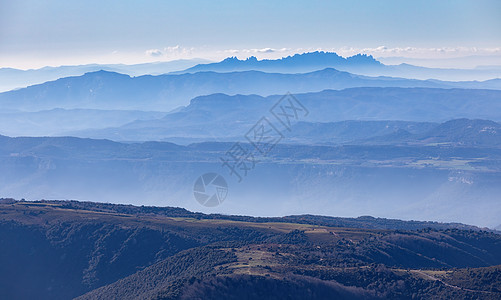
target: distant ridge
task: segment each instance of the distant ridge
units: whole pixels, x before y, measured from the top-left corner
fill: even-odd
[[[328,89],[342,90],[347,88],[364,87],[398,87],[407,88],[411,87],[432,88],[459,88],[482,89],[486,88],[486,82],[457,82],[412,80],[403,78],[377,77],[361,76],[331,68],[307,73],[267,73],[263,71],[236,71],[227,73],[223,72],[205,71],[184,74],[148,75],[133,77],[115,72],[101,71],[87,73],[81,76],[63,78],[42,84],[8,92],[0,93],[0,103],[4,109],[31,111],[48,110],[55,108],[73,109],[80,108],[88,109],[123,110],[143,110],[168,111],[189,103],[189,100],[197,96],[218,93],[233,94],[255,94],[266,96],[275,94],[317,92]],[[488,88],[493,89],[501,89],[501,80],[487,82]]]
[[[137,215],[152,214],[168,217],[191,218],[199,220],[227,220],[243,222],[260,223],[286,223],[305,224],[321,226],[331,226],[347,228],[391,230],[419,230],[428,229],[439,230],[456,229],[478,231],[494,231],[491,229],[455,222],[420,221],[418,220],[404,220],[369,216],[349,217],[338,217],[306,214],[300,215],[291,215],[280,217],[256,217],[243,215],[207,214],[199,212],[193,212],[181,207],[138,206],[129,204],[120,204],[104,203],[88,201],[64,200],[40,200],[30,201],[18,200],[10,198],[0,198],[0,204],[34,205],[45,206],[52,206],[79,211],[79,210],[115,214]]]
[[[376,140],[369,140],[364,142],[381,144],[406,143],[412,141],[422,143],[450,142],[455,144],[484,145],[499,145],[496,139],[500,132],[499,125],[477,121],[461,121],[449,124],[451,128],[444,128],[425,136],[420,136],[432,129],[431,124],[416,124],[401,122],[442,122],[462,118],[491,120],[497,122],[501,121],[499,114],[501,91],[487,90],[438,89],[416,88],[408,89],[398,88],[354,88],[340,91],[328,90],[316,93],[294,94],[310,111],[309,124],[302,124],[289,135],[293,141],[298,142],[297,138],[306,143],[341,143],[358,141],[379,136]],[[240,137],[259,119],[272,103],[278,100],[280,96],[237,95],[213,94],[192,99],[190,105],[159,119],[135,121],[119,127],[67,133],[82,137],[105,138],[126,141],[163,140],[178,137],[206,139]],[[408,131],[413,136],[406,136],[402,131],[397,135],[392,134],[399,128]],[[452,136],[455,130],[459,133],[465,132],[464,136]],[[356,121],[333,124],[331,122],[342,122],[349,120]],[[324,124],[314,125],[316,121]],[[468,128],[471,124],[474,128]]]
[[[123,64],[96,64],[74,65],[66,65],[54,67],[48,66],[42,68],[25,70],[10,68],[0,68],[0,92],[26,87],[35,84],[40,84],[44,82],[50,81],[69,76],[78,76],[90,72],[102,70],[127,74],[133,76],[148,75],[157,75],[175,71],[181,70],[203,63],[211,62],[204,59],[181,59],[164,62],[154,62],[129,65]]]
[[[229,57],[217,63],[202,63],[181,71],[176,71],[172,74],[192,73],[203,71],[225,72],[240,71],[248,71],[253,70],[257,71],[281,73],[302,73],[311,72],[327,68],[334,68],[338,70],[366,76],[381,76],[402,77],[410,79],[417,79],[424,80],[433,79],[449,81],[455,81],[488,80],[501,78],[501,69],[495,67],[491,68],[459,69],[432,68],[415,65],[406,64],[394,65],[385,65],[370,55],[364,54],[359,54],[345,58],[333,52],[316,51],[307,53],[297,54],[274,60],[268,59],[259,60],[253,56],[243,60],[233,57]],[[494,81],[492,86],[496,86],[496,81]]]
[[[370,55],[360,54],[345,58],[335,53],[331,52],[316,51],[316,52],[303,53],[274,60],[268,59],[258,60],[256,57],[252,56],[242,61],[236,57],[229,57],[220,62],[205,64],[199,64],[184,71],[174,73],[190,73],[204,71],[226,72],[254,70],[269,72],[283,72],[287,73],[294,72],[308,72],[328,68],[334,68],[345,71],[351,70],[352,71],[359,68],[379,68],[385,66]]]

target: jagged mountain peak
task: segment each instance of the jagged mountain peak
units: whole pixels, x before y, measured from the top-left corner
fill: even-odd
[[[260,60],[253,56],[241,60],[235,56],[229,57],[217,63],[199,64],[182,72],[210,71],[225,71],[250,70],[264,70],[268,71],[281,72],[285,70],[310,71],[327,68],[334,68],[343,67],[345,68],[365,66],[370,67],[379,67],[384,65],[375,59],[372,55],[360,54],[345,58],[334,52],[314,51],[316,52],[308,52],[300,54],[296,54],[278,59],[264,59]]]

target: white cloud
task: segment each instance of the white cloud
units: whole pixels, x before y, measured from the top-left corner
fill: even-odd
[[[249,52],[254,53],[273,53],[278,51],[276,49],[268,48],[263,48],[261,49],[252,49],[248,50]]]
[[[413,58],[448,58],[461,57],[475,55],[501,55],[501,48],[498,47],[492,48],[462,47],[433,47],[429,48],[419,47],[395,47],[377,46],[379,47],[367,48],[354,48],[346,47],[330,50],[344,56],[349,56],[361,53],[369,54],[380,57],[384,57],[399,56]]]
[[[180,45],[175,45],[177,46],[173,46],[165,47],[164,50],[165,54],[169,56],[184,56],[182,57],[190,56],[194,53],[196,49],[193,47],[189,48],[185,47],[181,47]]]
[[[277,49],[273,48],[254,48],[252,49],[232,49],[224,50],[224,52],[235,54],[261,54],[280,53],[284,53],[289,51],[292,49],[286,48]]]
[[[295,50],[290,48],[275,48],[265,47],[267,48],[233,49],[229,49],[216,51],[216,54],[222,58],[229,56],[236,56],[241,59],[244,59],[253,56],[257,57],[259,59],[275,59],[290,55],[295,53]]]
[[[146,50],[145,53],[147,56],[158,57],[163,55],[162,51],[158,49],[148,49],[150,50]]]
[[[195,48],[190,48],[182,47],[179,45],[175,45],[177,46],[168,46],[161,49],[150,49],[145,51],[145,55],[149,57],[153,57],[158,59],[161,58],[162,60],[167,59],[169,60],[174,59],[190,58],[194,56]]]
[[[178,45],[170,47],[168,47],[164,48],[165,51],[170,52],[176,52],[180,50],[182,48]]]

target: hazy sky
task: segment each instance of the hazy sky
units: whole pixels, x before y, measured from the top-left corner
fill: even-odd
[[[217,59],[232,55],[243,57],[254,55],[261,57],[278,57],[293,53],[320,49],[338,52],[343,55],[349,55],[362,51],[376,56],[449,57],[468,55],[501,55],[501,0],[450,1],[446,0],[419,0],[409,1],[399,0],[335,1],[321,0],[289,1],[184,0],[180,1],[124,0],[91,0],[79,1],[57,0],[0,0],[0,67],[39,67],[45,65],[71,64],[97,62],[124,63],[199,57]]]

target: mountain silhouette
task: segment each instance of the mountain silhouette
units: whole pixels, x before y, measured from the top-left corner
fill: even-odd
[[[70,109],[143,110],[168,111],[189,104],[190,99],[198,96],[218,93],[233,94],[257,94],[263,96],[275,94],[317,92],[328,89],[342,90],[347,88],[364,87],[406,87],[441,88],[484,88],[485,83],[493,90],[497,82],[455,82],[414,80],[401,78],[360,76],[330,68],[308,73],[289,74],[269,73],[258,71],[247,71],[226,73],[208,72],[203,72],[174,75],[143,76],[135,77],[114,72],[102,71],[87,73],[81,76],[67,77],[17,90],[0,93],[0,103],[3,109],[30,111],[47,110],[58,108]],[[497,81],[498,89],[501,89],[501,81]]]
[[[315,52],[303,53],[274,60],[268,59],[258,60],[256,57],[252,56],[242,61],[236,57],[229,57],[220,62],[204,64],[199,64],[186,70],[178,72],[190,72],[190,73],[204,71],[229,72],[236,71],[256,70],[268,72],[281,72],[285,73],[298,72],[309,72],[327,68],[334,68],[342,70],[352,70],[364,68],[380,68],[384,66],[370,55],[362,54],[358,54],[350,57],[344,58],[332,52],[315,51]]]

